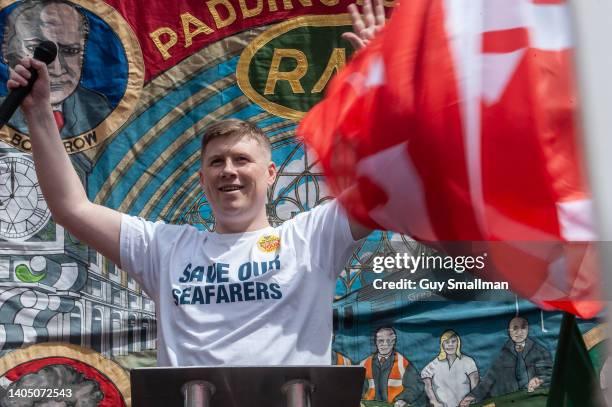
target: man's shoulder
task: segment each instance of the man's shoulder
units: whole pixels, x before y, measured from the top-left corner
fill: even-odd
[[[501,350],[501,353],[507,352],[512,354],[513,353],[512,349],[514,348],[514,343],[512,340],[508,339],[504,344]]]
[[[370,354],[364,359],[360,362],[361,367],[362,366],[369,362],[371,362],[376,355],[377,354]]]
[[[123,213],[122,216],[122,222],[131,226],[136,226],[151,234],[168,236],[169,235],[188,234],[192,234],[194,235],[202,233],[209,233],[207,232],[202,232],[192,225],[186,224],[178,224],[166,223],[163,219],[153,221],[144,218]]]
[[[78,85],[72,95],[71,95],[66,99],[76,99],[81,103],[85,102],[89,104],[93,103],[98,106],[102,106],[109,108],[109,103],[107,97],[103,94],[99,92],[85,87],[81,85]]]
[[[301,212],[296,215],[282,224],[282,227],[303,227],[311,223],[322,221],[324,221],[327,216],[334,215],[337,210],[337,204],[336,200],[329,200],[318,204],[312,208]]]
[[[542,344],[537,341],[527,337],[526,342],[526,347],[528,347],[528,353],[532,352],[536,352],[540,354],[549,354],[549,352],[547,348]]]
[[[404,365],[408,365],[410,362],[410,360],[404,355],[397,351],[395,351],[395,360],[399,362],[401,360]]]

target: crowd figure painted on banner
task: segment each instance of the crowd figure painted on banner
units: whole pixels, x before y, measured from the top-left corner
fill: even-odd
[[[550,353],[546,348],[529,337],[529,325],[527,319],[520,317],[515,317],[509,322],[508,333],[509,338],[492,364],[484,378],[479,384],[464,400],[461,404],[462,407],[488,398],[523,390],[532,392],[541,387],[550,387],[553,363]]]
[[[396,407],[411,406],[450,407],[463,407],[495,397],[521,391],[532,392],[539,388],[549,388],[552,372],[552,358],[550,353],[545,347],[529,337],[529,323],[524,317],[515,317],[509,323],[507,332],[509,338],[503,346],[482,378],[476,360],[462,351],[462,338],[456,331],[451,329],[446,330],[439,336],[439,353],[420,370],[409,359],[397,349],[397,334],[395,328],[387,326],[378,328],[374,333],[374,352],[358,364],[366,369],[362,399],[386,402]],[[332,361],[333,365],[349,365],[353,364],[348,357],[338,351],[332,351]]]
[[[376,351],[359,364],[365,367],[365,379],[363,393],[363,400],[380,400],[393,403],[394,407],[402,407],[407,405],[416,406],[424,406],[425,402],[423,390],[423,383],[419,376],[418,371],[408,358],[396,350],[397,335],[395,329],[391,327],[381,327],[376,330],[374,336]]]
[[[429,402],[432,407],[441,407],[458,406],[465,396],[479,384],[479,373],[474,359],[467,355],[461,352],[461,338],[454,330],[447,330],[440,336],[440,352],[421,372],[421,377],[424,383],[425,389]]]
[[[56,121],[62,137],[74,136],[90,130],[105,119],[112,110],[106,97],[98,92],[85,88],[81,84],[84,56],[90,26],[85,15],[72,4],[58,0],[45,1],[33,0],[21,3],[10,12],[5,23],[2,55],[5,63],[12,67],[18,64],[22,58],[33,54],[34,50],[39,43],[45,40],[53,41],[58,47],[57,57],[48,67],[50,79],[50,99]],[[27,133],[27,127],[23,116],[19,109],[9,121],[10,125],[20,132]]]

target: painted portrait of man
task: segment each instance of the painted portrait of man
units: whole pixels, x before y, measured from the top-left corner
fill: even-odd
[[[543,345],[529,337],[529,324],[526,318],[517,316],[509,321],[507,332],[509,337],[496,358],[491,365],[483,379],[462,401],[461,406],[466,406],[474,402],[480,402],[486,399],[520,391],[531,393],[540,387],[545,388],[549,387],[551,382],[553,363],[549,350]]]
[[[106,97],[102,94],[81,85],[84,58],[89,30],[89,23],[84,13],[72,4],[61,0],[44,1],[34,0],[21,3],[12,9],[6,20],[2,48],[2,55],[5,63],[13,68],[23,57],[33,55],[34,50],[39,43],[46,40],[54,42],[58,50],[57,57],[48,67],[51,83],[51,102],[58,127],[63,138],[77,135],[95,128],[112,110]],[[26,126],[21,112],[17,111],[8,123],[17,130],[26,133]]]

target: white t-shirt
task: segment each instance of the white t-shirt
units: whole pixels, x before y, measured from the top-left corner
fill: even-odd
[[[461,401],[471,390],[469,376],[472,373],[477,371],[477,366],[472,358],[464,354],[459,357],[449,366],[448,360],[444,360],[434,359],[422,370],[421,375],[422,379],[428,378],[432,379],[432,383],[433,389],[439,401],[443,403],[445,407],[457,407]]]
[[[336,280],[358,243],[353,240],[346,215],[335,201],[297,216],[278,227],[237,234],[222,234],[200,231],[191,226],[148,222],[140,218],[123,215],[121,229],[121,267],[130,273],[156,303],[158,360],[158,366],[278,365],[329,365],[331,358],[332,306]]]

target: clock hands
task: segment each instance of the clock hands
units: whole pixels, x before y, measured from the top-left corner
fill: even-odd
[[[11,166],[11,191],[10,198],[14,198],[14,190],[15,172],[14,164],[12,161]]]

